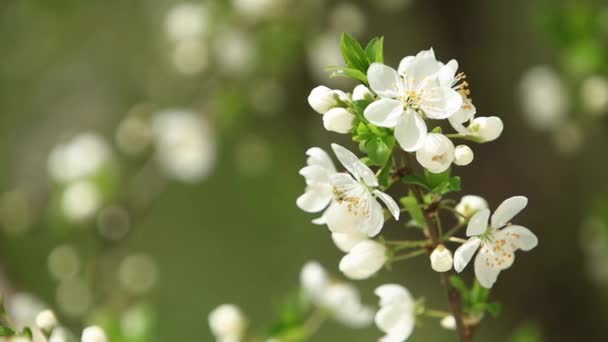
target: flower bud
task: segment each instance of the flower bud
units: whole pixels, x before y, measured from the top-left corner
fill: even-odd
[[[368,235],[366,233],[357,230],[347,233],[332,233],[331,237],[335,245],[342,251],[346,253],[350,252],[355,245],[364,240],[368,239]]]
[[[474,158],[474,154],[471,148],[465,145],[458,145],[455,149],[454,156],[455,154],[454,164],[461,166],[465,166],[470,164],[473,160]]]
[[[463,221],[464,217],[469,218],[473,216],[477,211],[488,208],[488,204],[486,200],[480,196],[472,195],[465,195],[455,207],[455,211],[460,214],[459,220]]]
[[[422,146],[416,153],[416,159],[424,168],[433,173],[441,173],[448,169],[454,160],[454,146],[450,139],[443,135],[438,133],[429,133],[426,137]]]
[[[433,251],[430,256],[431,265],[432,269],[438,272],[446,272],[451,269],[453,264],[453,260],[451,251],[441,244],[439,244]]]
[[[497,117],[494,116],[490,117],[479,117],[474,119],[470,127],[473,134],[479,138],[483,142],[487,142],[495,140],[500,136],[503,130],[504,126],[502,120]]]
[[[327,87],[323,86],[318,86],[313,89],[308,97],[308,103],[314,110],[320,114],[324,114],[331,108],[337,104],[335,97],[335,92],[331,89]]]
[[[209,322],[210,328],[217,340],[240,340],[246,326],[246,320],[238,307],[231,304],[223,304],[212,311],[209,316]]]
[[[339,264],[339,269],[348,277],[352,279],[363,279],[368,278],[381,269],[387,260],[386,247],[378,242],[371,240],[364,240],[355,245],[349,253],[342,258]]]
[[[36,316],[35,321],[36,325],[44,332],[47,334],[51,332],[58,324],[57,319],[53,311],[49,310],[42,311]]]
[[[352,130],[355,116],[346,109],[344,108],[337,107],[329,110],[323,116],[323,123],[326,130],[344,134],[348,133]]]
[[[306,294],[314,301],[318,301],[321,296],[322,296],[325,289],[330,282],[329,276],[325,270],[318,262],[314,261],[308,261],[304,266],[301,271],[300,276],[300,284]]]
[[[98,326],[92,326],[85,328],[82,333],[82,336],[81,341],[84,342],[107,342],[109,341],[103,329]]]
[[[608,79],[601,76],[594,75],[584,80],[581,86],[581,101],[589,113],[598,116],[607,114],[608,108]]]
[[[374,94],[364,85],[360,84],[355,87],[352,94],[352,98],[354,101],[363,100],[373,100]]]
[[[447,316],[446,316],[440,321],[440,325],[445,329],[450,330],[455,330],[456,328],[456,323],[455,319],[453,315],[449,315]]]

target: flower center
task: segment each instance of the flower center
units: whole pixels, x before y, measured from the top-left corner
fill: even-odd
[[[345,189],[334,186],[333,188],[334,198],[335,201],[340,204],[346,204],[348,212],[354,215],[359,215],[370,216],[370,206],[367,199],[367,196],[364,196],[368,189],[364,184],[358,183],[349,189]]]

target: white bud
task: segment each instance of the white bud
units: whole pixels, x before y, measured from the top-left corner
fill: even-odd
[[[374,94],[364,85],[360,84],[355,87],[352,94],[352,98],[354,101],[363,100],[372,100],[374,96]]]
[[[92,326],[85,328],[82,333],[82,335],[81,342],[107,342],[109,341],[103,329],[98,326]]]
[[[454,157],[455,155],[454,164],[461,166],[465,166],[468,165],[472,162],[474,158],[474,154],[471,148],[465,145],[459,145],[455,147]]]
[[[585,107],[586,110],[595,115],[605,115],[608,111],[608,79],[604,78],[605,77],[595,75],[584,80],[581,86],[581,101]]]
[[[323,116],[323,123],[326,130],[336,132],[342,134],[348,133],[352,130],[354,122],[355,116],[345,108],[336,107],[329,110]]]
[[[318,262],[314,261],[308,261],[304,266],[300,274],[300,282],[301,286],[308,296],[314,301],[318,301],[321,297],[325,289],[329,283],[329,276],[325,270]]]
[[[335,98],[335,94],[333,90],[327,87],[323,86],[318,86],[313,89],[308,97],[308,103],[314,110],[320,114],[324,114],[331,108],[337,104]]]
[[[364,240],[355,245],[349,253],[342,258],[339,264],[339,269],[348,277],[352,279],[363,279],[368,278],[381,269],[387,260],[386,247],[378,242],[371,240]]]
[[[450,330],[455,330],[456,328],[456,323],[455,319],[453,315],[449,315],[447,316],[446,316],[440,321],[440,325],[445,329]]]
[[[488,204],[485,199],[479,196],[473,195],[465,195],[455,207],[456,212],[460,214],[459,220],[464,221],[464,217],[469,218],[473,216],[477,211],[488,208]]]
[[[416,159],[424,168],[433,173],[441,173],[448,169],[454,160],[454,146],[450,139],[443,135],[438,133],[429,133],[426,137],[422,146],[416,153]]]
[[[331,237],[335,245],[341,250],[346,253],[350,252],[355,245],[360,242],[368,239],[368,235],[365,233],[358,230],[353,230],[353,232],[345,233],[332,233]]]
[[[473,134],[482,140],[482,142],[487,142],[495,140],[500,136],[503,130],[504,126],[502,120],[497,117],[494,116],[490,117],[481,117],[475,118],[469,128]]]
[[[241,338],[246,327],[246,319],[237,306],[230,304],[224,304],[219,306],[210,313],[209,318],[209,324],[212,332],[215,336],[217,340],[232,340],[237,341]]]
[[[43,331],[47,333],[51,332],[57,325],[58,323],[57,319],[53,311],[49,310],[45,310],[43,311],[42,311],[36,316],[35,321],[37,326]]]
[[[449,271],[452,267],[453,263],[453,259],[451,251],[441,244],[439,244],[433,251],[430,256],[431,265],[432,269],[438,272],[445,272]]]

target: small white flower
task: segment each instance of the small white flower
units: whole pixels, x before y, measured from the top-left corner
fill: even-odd
[[[345,325],[352,327],[365,327],[371,324],[373,317],[373,310],[367,306],[362,304],[359,292],[353,285],[341,282],[329,284],[323,294],[322,305],[330,311],[333,318]]]
[[[107,342],[109,341],[107,336],[103,329],[98,326],[90,326],[86,328],[85,328],[82,333],[81,342]]]
[[[594,115],[606,115],[608,111],[608,79],[598,75],[593,75],[584,80],[581,86],[580,92],[581,100],[587,111]]]
[[[66,143],[60,144],[54,147],[50,154],[48,161],[48,170],[52,177],[57,180],[63,182],[70,182],[90,176],[99,170],[102,166],[108,162],[111,156],[111,151],[107,142],[103,137],[96,133],[90,132],[86,132],[78,135]]]
[[[330,283],[330,279],[325,269],[317,261],[309,261],[303,267],[300,274],[300,283],[305,293],[310,297],[312,301],[318,303],[323,294],[324,291]]]
[[[43,331],[47,333],[51,332],[57,325],[58,323],[57,319],[53,311],[46,309],[48,310],[41,311],[36,317],[35,321],[37,326]]]
[[[257,20],[265,18],[271,16],[278,8],[285,1],[281,0],[232,0],[232,4],[237,13],[246,18],[253,20]]]
[[[453,315],[449,315],[440,320],[440,324],[444,329],[451,330],[456,330],[456,323],[455,319]]]
[[[332,108],[338,105],[338,99],[342,100],[346,100],[346,94],[339,90],[333,90],[325,86],[316,86],[311,92],[308,97],[308,102],[312,109],[313,109],[320,114],[324,114]]]
[[[308,160],[308,166],[299,171],[305,177],[307,184],[305,193],[297,199],[297,204],[303,210],[309,212],[318,212],[329,206],[320,219],[312,222],[319,224],[326,223],[331,231],[335,233],[351,233],[355,231],[365,232],[369,236],[376,236],[382,228],[384,223],[384,211],[378,200],[384,202],[394,218],[398,221],[400,210],[396,202],[387,194],[378,190],[379,183],[373,171],[359,160],[356,155],[339,145],[331,144],[338,159],[349,173],[336,173],[333,164],[325,152],[318,148],[311,149],[306,153],[312,156]]]
[[[375,290],[375,294],[380,297],[380,308],[375,317],[375,322],[379,329],[386,333],[384,337],[380,339],[380,342],[402,342],[407,340],[413,331],[415,324],[415,302],[408,290],[397,284],[386,284],[379,287]]]
[[[223,304],[214,309],[209,315],[209,325],[211,330],[217,341],[232,341],[236,342],[241,341],[242,338],[247,325],[247,322],[243,314],[237,306],[230,304]]]
[[[340,250],[346,253],[350,252],[355,245],[364,240],[368,240],[368,236],[364,232],[356,231],[345,233],[332,233],[331,236],[334,243]]]
[[[76,340],[72,333],[66,328],[61,326],[55,328],[52,333],[48,340],[48,342],[72,342]]]
[[[346,134],[351,132],[354,125],[355,115],[348,110],[340,107],[336,107],[329,110],[323,116],[323,125],[326,130],[331,131],[342,134]]]
[[[540,130],[551,130],[556,128],[562,124],[566,118],[570,105],[568,97],[568,92],[565,86],[557,72],[548,66],[535,66],[526,72],[522,78],[520,88],[520,96],[523,110],[525,117],[533,128]]]
[[[470,218],[478,211],[488,208],[488,204],[486,200],[480,196],[472,195],[466,195],[461,198],[460,202],[455,206],[456,213],[462,214],[458,216],[461,222],[464,221],[464,218]]]
[[[166,32],[169,38],[175,41],[178,41],[186,39],[199,38],[207,32],[209,27],[209,15],[207,9],[203,6],[199,4],[189,3],[181,3],[172,8],[168,13],[166,17]]]
[[[474,154],[472,150],[469,146],[465,145],[459,145],[455,147],[454,156],[454,164],[461,166],[465,166],[470,164],[473,160],[474,158]]]
[[[460,109],[463,101],[461,95],[448,84],[440,81],[440,74],[445,73],[442,69],[451,67],[438,62],[435,58],[433,49],[425,51],[421,51],[418,55],[405,57],[400,64],[398,72],[392,68],[380,63],[373,63],[368,70],[367,74],[371,88],[381,99],[372,103],[365,109],[364,115],[371,123],[383,127],[395,128],[395,137],[403,149],[409,152],[418,150],[423,144],[427,131],[427,127],[423,117],[434,119],[447,119]]]
[[[358,84],[354,89],[352,95],[352,100],[356,101],[363,100],[373,100],[374,96],[374,95],[365,85],[361,84]]]
[[[94,214],[95,214],[102,204],[102,195],[96,185],[88,181],[76,181],[78,182],[71,183],[65,190],[61,198],[61,208],[66,218],[73,222],[80,222],[89,218]]]
[[[339,264],[339,269],[349,278],[359,280],[369,278],[383,267],[387,259],[387,252],[386,247],[382,244],[372,240],[363,240],[353,247],[351,251],[342,258]]]
[[[447,272],[452,268],[453,260],[451,251],[444,246],[443,244],[439,244],[433,251],[430,256],[431,265],[432,269],[438,272]]]
[[[538,239],[531,231],[524,227],[510,224],[511,219],[527,206],[528,198],[521,196],[514,196],[502,202],[495,211],[490,220],[490,209],[483,209],[477,212],[470,220],[465,234],[471,238],[456,250],[454,257],[454,269],[460,273],[470,261],[476,251],[480,249],[475,259],[475,275],[481,285],[487,288],[491,288],[501,271],[510,267],[514,260],[514,252],[519,249],[529,251],[538,245]]]
[[[241,77],[251,70],[256,60],[257,54],[255,42],[250,32],[239,29],[234,26],[229,27],[225,27],[216,33],[212,47],[215,57],[216,65],[220,71],[230,76],[237,77]]]
[[[502,120],[497,117],[494,116],[490,117],[479,117],[474,119],[468,129],[471,135],[475,136],[483,142],[487,142],[495,140],[500,136],[503,130],[504,126]]]
[[[454,160],[455,149],[453,144],[450,139],[443,135],[438,133],[430,133],[425,137],[422,147],[416,151],[416,159],[424,168],[433,173],[440,173],[446,171],[451,165]]]

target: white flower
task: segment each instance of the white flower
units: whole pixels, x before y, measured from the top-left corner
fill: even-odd
[[[58,322],[56,317],[53,311],[46,309],[48,310],[41,311],[36,317],[35,321],[37,326],[43,331],[48,333],[50,332],[57,326]]]
[[[87,219],[97,212],[102,203],[102,195],[96,185],[88,181],[83,180],[72,183],[66,188],[61,198],[61,208],[66,218],[71,221],[75,222],[79,222]]]
[[[428,133],[426,136],[421,147],[416,152],[416,159],[424,168],[433,173],[439,173],[443,172],[449,168],[454,160],[454,146],[450,139],[443,135],[438,133]]]
[[[608,108],[608,79],[602,76],[597,75],[593,75],[584,80],[581,86],[580,92],[581,100],[587,111],[594,115],[603,115],[607,114]]]
[[[447,272],[452,268],[453,260],[451,251],[444,246],[443,244],[439,244],[433,251],[430,256],[431,265],[432,269],[438,272]]]
[[[198,38],[203,35],[208,31],[209,23],[209,17],[207,9],[203,6],[199,4],[189,3],[181,3],[172,8],[168,13],[166,17],[166,32],[169,38],[175,41],[181,41],[179,40]]]
[[[456,323],[455,319],[453,315],[449,315],[440,320],[440,324],[444,329],[451,330],[456,330]]]
[[[353,248],[356,245],[360,242],[369,238],[366,233],[359,231],[353,231],[346,233],[332,233],[331,236],[334,243],[339,249],[346,253],[350,252]]]
[[[402,342],[407,340],[413,331],[415,324],[415,302],[408,290],[397,284],[386,284],[379,287],[375,290],[375,294],[380,297],[380,308],[375,317],[375,322],[379,329],[386,333],[384,337],[380,339],[380,342]]]
[[[475,136],[483,142],[487,142],[495,140],[500,136],[503,130],[504,126],[502,120],[497,117],[494,116],[490,117],[479,117],[474,119],[468,129],[471,135]]]
[[[354,246],[351,251],[342,258],[339,264],[339,269],[348,277],[352,279],[364,279],[368,278],[380,270],[384,265],[387,259],[387,252],[386,247],[382,244],[372,240],[363,240]]]
[[[271,16],[284,1],[282,0],[232,0],[232,4],[234,7],[237,13],[246,18],[257,20]]]
[[[395,128],[395,137],[403,149],[407,151],[415,151],[422,146],[427,132],[427,127],[423,117],[425,116],[432,119],[447,119],[460,109],[463,101],[461,95],[450,86],[440,82],[440,74],[444,73],[441,69],[448,68],[436,60],[433,50],[421,51],[417,56],[405,57],[400,64],[398,72],[392,68],[380,63],[373,63],[368,70],[367,74],[371,88],[381,99],[372,103],[366,108],[364,115],[371,123],[383,127]]]
[[[361,100],[371,100],[374,98],[374,94],[364,85],[362,84],[358,84],[354,89],[352,95],[352,100],[356,101]]]
[[[201,116],[191,111],[183,109],[169,109],[156,114],[152,124],[156,148],[156,158],[162,171],[169,177],[186,182],[197,182],[207,177],[212,171],[216,158],[216,147],[211,128],[206,120]]]
[[[230,341],[236,342],[241,341],[242,338],[247,325],[247,322],[243,314],[237,306],[230,304],[223,304],[214,309],[209,315],[209,325],[212,332],[218,342]]]
[[[378,181],[372,170],[364,164],[351,152],[339,145],[331,144],[338,159],[349,173],[336,173],[333,164],[325,152],[318,148],[310,149],[307,153],[310,157],[307,162],[308,165],[299,171],[305,177],[307,186],[304,194],[298,198],[297,203],[302,210],[309,212],[318,212],[329,206],[320,219],[312,222],[319,224],[326,223],[331,231],[335,233],[352,233],[356,231],[364,232],[370,236],[374,236],[379,233],[384,223],[384,211],[378,200],[384,202],[394,218],[398,220],[400,210],[396,202],[387,194],[378,190]]]
[[[327,287],[330,282],[329,276],[324,268],[318,262],[314,261],[308,261],[304,266],[301,271],[300,276],[300,283],[304,291],[313,301],[318,303],[324,291]]]
[[[541,130],[550,130],[556,128],[562,124],[566,118],[570,106],[568,97],[568,93],[566,88],[556,71],[546,66],[535,66],[526,72],[522,78],[520,88],[520,96],[523,110],[526,118],[532,127]]]
[[[466,195],[461,198],[460,202],[455,206],[456,213],[462,214],[458,216],[461,223],[465,217],[468,218],[472,217],[477,211],[488,208],[488,204],[486,200],[480,196],[472,195]]]
[[[334,107],[338,105],[338,99],[343,101],[347,99],[346,94],[339,90],[333,90],[325,86],[316,86],[310,93],[308,97],[308,103],[316,112],[320,114],[324,114]]]
[[[454,156],[454,164],[461,166],[465,166],[470,164],[473,160],[474,158],[474,154],[471,148],[465,145],[459,145],[455,147]]]
[[[110,147],[105,139],[96,133],[90,132],[86,132],[78,135],[66,143],[55,146],[51,152],[48,161],[48,169],[52,177],[57,180],[63,182],[67,182],[74,181],[89,176],[99,170],[110,159],[111,155]]]
[[[331,311],[333,318],[345,325],[353,327],[365,327],[371,324],[373,316],[373,310],[369,307],[362,304],[359,292],[353,285],[341,282],[329,284],[323,294],[322,305]]]
[[[510,224],[511,219],[527,206],[528,198],[521,196],[516,196],[503,201],[493,214],[489,225],[490,209],[483,209],[474,214],[470,220],[465,234],[471,238],[456,250],[454,257],[454,267],[457,272],[461,272],[471,259],[476,251],[480,249],[475,259],[475,275],[482,286],[489,288],[494,284],[500,272],[510,267],[514,260],[514,252],[519,249],[529,251],[538,245],[538,239],[531,231],[524,227]]]
[[[213,44],[213,51],[215,55],[215,60],[220,71],[231,76],[238,77],[250,71],[255,62],[257,52],[255,43],[253,38],[249,32],[238,29],[234,26],[219,30],[215,37]]]
[[[378,190],[378,180],[373,172],[351,152],[339,145],[331,144],[338,159],[350,174],[344,173],[333,174],[330,179],[333,190],[334,197],[331,204],[324,214],[328,227],[332,232],[345,233],[358,230],[367,233],[370,237],[378,234],[384,225],[384,211],[378,200],[379,199],[385,204],[395,219],[398,221],[400,210],[396,202],[387,194]]]
[[[103,329],[98,326],[90,326],[86,328],[85,328],[82,333],[81,342],[107,342],[109,341]]]
[[[75,339],[73,335],[67,328],[60,326],[56,328],[54,328],[52,333],[48,340],[48,342],[71,342],[75,341]]]
[[[326,130],[331,131],[342,134],[350,133],[352,130],[354,125],[355,115],[348,110],[340,107],[336,107],[329,110],[323,116],[323,124]]]

